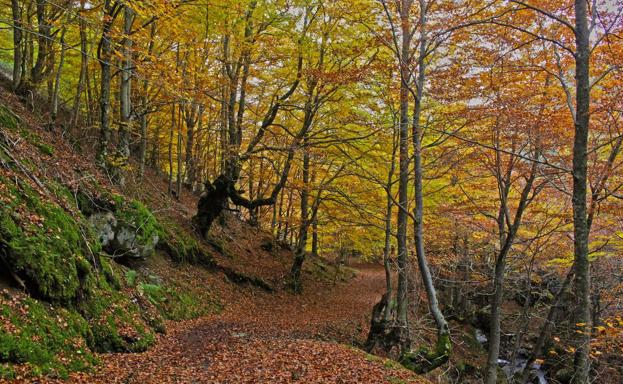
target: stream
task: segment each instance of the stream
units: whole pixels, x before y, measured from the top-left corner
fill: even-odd
[[[522,356],[518,356],[514,365],[510,361],[503,359],[498,359],[498,364],[509,379],[515,374],[523,370],[527,363],[527,359]],[[546,373],[541,366],[541,365],[535,362],[531,365],[530,369],[532,376],[538,380],[538,384],[548,384],[548,381],[546,377]],[[475,328],[475,337],[479,344],[486,348],[486,345],[488,341],[488,337],[481,329]]]

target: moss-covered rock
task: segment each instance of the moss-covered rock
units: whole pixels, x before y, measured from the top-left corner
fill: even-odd
[[[82,230],[76,219],[57,204],[48,201],[25,183],[12,183],[0,177],[0,187],[4,197],[0,205],[0,261],[11,268],[13,273],[24,281],[33,295],[54,302],[69,302],[77,296],[82,281],[90,272],[90,266],[86,260],[88,249]]]
[[[411,370],[419,374],[426,373],[441,366],[446,363],[449,359],[452,348],[450,338],[448,333],[440,333],[435,344],[435,348],[432,350],[425,346],[420,347],[417,351],[403,353],[399,360],[402,365]]]
[[[6,363],[17,364],[28,363],[32,372],[63,377],[70,371],[81,370],[91,362],[85,360],[89,350],[101,352],[126,352],[145,351],[154,341],[154,329],[164,331],[163,319],[155,308],[150,312],[139,306],[140,299],[134,288],[124,291],[115,266],[100,254],[100,245],[87,221],[77,208],[72,194],[64,187],[50,183],[50,189],[56,196],[42,195],[24,181],[13,182],[0,177],[0,262],[18,282],[22,283],[33,298],[26,298],[12,307],[4,304],[0,307],[3,327],[0,331],[0,362],[3,376],[10,376],[13,371]],[[141,236],[150,237],[157,231],[156,220],[142,204],[137,202],[128,204],[128,211],[122,215],[124,221],[131,223]],[[70,343],[68,348],[76,352],[66,353],[65,342]],[[5,324],[14,324],[6,329]]]
[[[15,375],[14,364],[27,364],[32,374],[65,377],[71,371],[88,369],[95,361],[92,352],[137,352],[146,350],[155,340],[154,332],[164,332],[164,319],[188,319],[219,310],[217,300],[204,289],[198,290],[191,285],[169,285],[160,279],[146,279],[143,275],[127,274],[128,268],[115,262],[115,252],[101,246],[103,242],[87,217],[109,212],[115,218],[113,241],[123,232],[124,246],[117,244],[116,249],[132,250],[142,257],[152,255],[158,241],[174,261],[214,266],[195,238],[177,225],[170,223],[162,225],[142,203],[100,190],[100,196],[94,198],[84,193],[74,192],[53,180],[46,180],[47,191],[39,191],[25,179],[0,176],[0,267],[9,271],[6,275],[24,288],[31,297],[24,294],[0,295],[0,377],[10,378]]]
[[[125,199],[120,195],[104,192],[99,196],[93,196],[81,190],[77,195],[78,208],[86,216],[98,239],[103,248],[107,253],[120,260],[136,258],[146,258],[152,255],[162,235],[163,231],[161,226],[151,211],[138,201]]]
[[[135,296],[133,288],[125,290],[118,276],[120,269],[103,258],[101,262],[101,274],[94,274],[88,278],[85,297],[76,304],[80,312],[88,322],[92,333],[92,338],[88,340],[90,348],[98,352],[138,352],[146,350],[154,341],[154,331],[149,323],[149,316],[146,316]]]

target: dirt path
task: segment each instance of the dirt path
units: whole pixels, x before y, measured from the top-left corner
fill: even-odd
[[[160,336],[155,347],[146,353],[102,355],[104,362],[101,371],[94,377],[74,377],[73,382],[146,384],[151,383],[393,383],[425,383],[410,372],[376,358],[372,358],[359,350],[339,343],[361,342],[367,330],[367,314],[382,292],[384,284],[383,269],[377,266],[361,266],[356,278],[346,284],[331,286],[310,283],[302,296],[296,296],[283,292],[267,294],[249,290],[245,295],[232,295],[232,300],[221,314],[190,321],[169,324],[169,334]]]

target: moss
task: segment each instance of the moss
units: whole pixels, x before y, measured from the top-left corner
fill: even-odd
[[[4,106],[0,104],[0,126],[12,130],[17,130],[20,125],[20,121],[17,116],[11,110]]]
[[[406,384],[406,381],[402,379],[396,377],[390,376],[388,379],[389,383],[392,384]]]
[[[90,352],[85,342],[89,337],[90,331],[87,323],[77,312],[63,308],[50,306],[33,299],[21,296],[15,297],[4,295],[0,300],[0,316],[3,326],[0,330],[0,363],[3,363],[0,376],[10,375],[13,369],[5,363],[12,363],[29,364],[32,368],[31,373],[36,376],[42,374],[58,377],[66,378],[69,371],[83,371],[87,370],[96,363],[96,359]]]
[[[115,270],[118,266],[114,263],[109,262],[107,258],[104,257],[100,259],[101,269],[104,279],[104,281],[108,287],[108,289],[113,288],[111,289],[120,290],[121,288],[121,284]]]
[[[165,221],[160,233],[161,241],[158,246],[161,250],[165,251],[174,262],[201,265],[208,267],[214,267],[215,263],[211,256],[205,253],[197,240],[179,225],[171,221]]]
[[[126,283],[127,285],[132,287],[136,285],[137,272],[135,270],[129,269],[131,270],[126,271],[125,276]]]
[[[201,292],[197,292],[190,287],[170,286],[163,286],[159,284],[149,283],[139,283],[137,286],[137,291],[146,298],[150,303],[154,305],[163,317],[170,320],[184,320],[196,318],[211,313],[218,312],[222,309],[222,305],[217,301],[215,297],[208,292],[203,288]]]
[[[118,220],[128,225],[137,230],[137,236],[136,241],[140,244],[147,244],[151,242],[154,237],[159,238],[162,230],[158,222],[150,210],[137,200],[133,200],[128,203],[115,201],[118,207],[116,211],[116,215]]]
[[[19,117],[6,106],[0,105],[0,127],[3,127],[15,132],[19,132],[20,136],[21,136],[40,150],[40,152],[46,155],[52,155],[54,151],[53,147],[44,143],[41,138],[34,132],[24,127]]]
[[[40,151],[42,153],[46,155],[51,156],[54,154],[54,149],[50,146],[44,143],[38,142],[40,143],[35,143],[35,144]]]
[[[443,333],[438,335],[434,350],[430,350],[427,346],[420,347],[417,351],[403,353],[399,361],[405,367],[419,374],[422,374],[430,371],[446,363],[449,359],[451,351],[451,343],[449,333]]]
[[[163,289],[160,285],[147,283],[140,283],[137,288],[140,293],[145,294],[148,299],[152,304],[157,305],[165,301],[166,299],[165,293]]]
[[[355,277],[357,272],[355,269],[342,265],[338,267],[328,264],[325,259],[319,258],[310,259],[311,263],[307,263],[307,268],[305,269],[311,273],[315,280],[320,281],[339,282],[346,282]]]
[[[98,352],[140,352],[145,350],[154,343],[154,332],[144,318],[141,308],[132,297],[131,292],[124,292],[111,285],[109,281],[111,277],[107,277],[103,274],[90,276],[87,283],[87,295],[79,304],[79,310],[89,323],[92,335],[88,341],[90,348]],[[108,270],[113,281],[118,282],[114,268],[102,258],[102,271]]]
[[[0,363],[0,379],[6,379],[11,380],[15,379],[16,375],[12,365],[11,365],[7,363]]]
[[[80,285],[79,273],[84,276],[90,272],[90,267],[84,263],[86,245],[80,227],[76,220],[58,205],[47,201],[29,186],[22,182],[17,186],[0,178],[0,183],[8,190],[9,198],[0,208],[0,243],[4,248],[0,255],[7,265],[11,266],[14,273],[22,278],[37,297],[59,302],[69,302],[77,296]]]
[[[201,296],[191,292],[172,289],[167,290],[167,301],[163,303],[163,315],[167,318],[173,320],[182,320],[196,318],[210,313],[219,312],[222,310],[222,305],[216,301],[214,297],[210,296]]]

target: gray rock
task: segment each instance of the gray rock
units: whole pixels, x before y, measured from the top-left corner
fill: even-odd
[[[141,229],[120,221],[115,216],[112,212],[104,212],[91,215],[88,220],[96,231],[97,236],[101,243],[105,251],[115,257],[140,258],[146,258],[153,254],[160,238],[155,232],[146,239],[141,237]]]
[[[89,223],[92,225],[96,232],[96,234],[102,245],[102,246],[106,247],[114,240],[115,236],[115,229],[117,225],[117,220],[113,213],[109,212],[102,213],[96,213],[92,215],[88,218]]]

